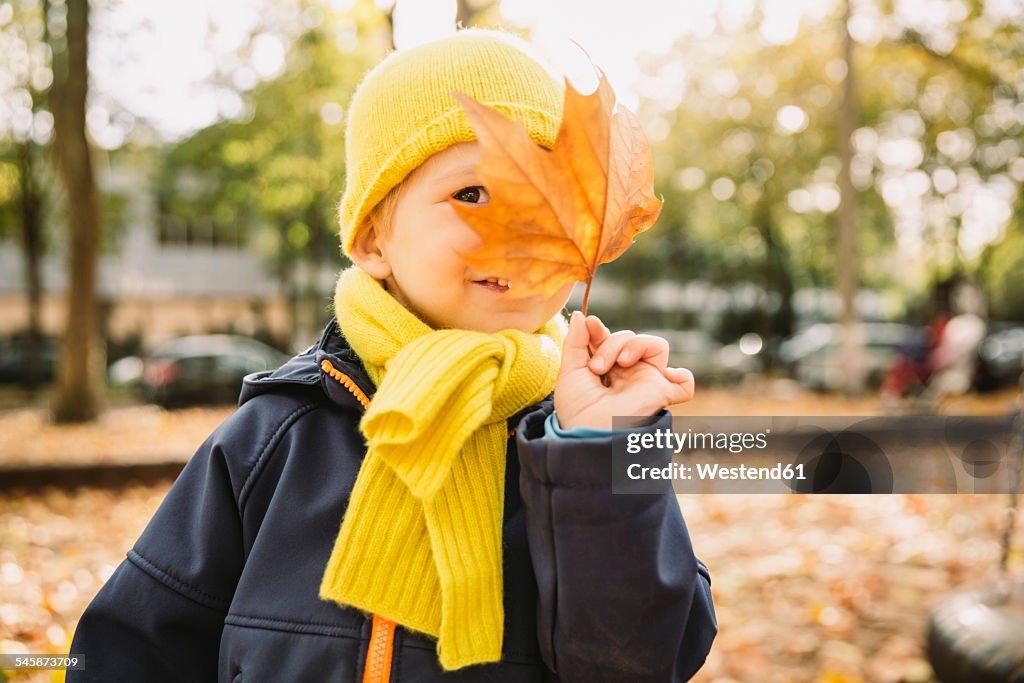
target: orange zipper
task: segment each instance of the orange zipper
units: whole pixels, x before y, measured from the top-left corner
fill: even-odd
[[[325,359],[321,362],[320,368],[327,374],[336,380],[349,390],[365,409],[369,408],[370,401],[366,395],[350,377],[336,369],[329,360]]]
[[[372,620],[371,633],[362,683],[389,683],[393,653],[395,622],[374,613]],[[336,369],[329,360],[324,359],[320,366],[323,371],[344,386],[359,402],[365,410],[369,407],[370,401],[366,395],[350,377]]]
[[[374,614],[366,664],[362,683],[388,683],[390,679],[395,623],[377,614]]]

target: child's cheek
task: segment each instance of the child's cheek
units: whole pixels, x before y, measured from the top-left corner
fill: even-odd
[[[456,250],[464,253],[476,250],[483,246],[483,241],[477,233],[467,225],[463,223],[461,227],[453,237],[453,241],[457,244]]]
[[[565,306],[576,282],[571,282],[562,286],[546,303],[547,307],[551,309],[551,315],[560,310]]]
[[[455,213],[454,209],[448,206],[443,230],[446,242],[459,251],[469,251],[478,249],[483,245],[483,241],[475,231]]]

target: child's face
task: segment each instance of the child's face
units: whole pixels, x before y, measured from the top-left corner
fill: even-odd
[[[453,197],[468,204],[486,203],[490,198],[473,170],[481,160],[480,144],[474,141],[457,144],[431,157],[406,178],[396,203],[392,222],[382,239],[374,228],[363,230],[352,249],[352,259],[372,276],[385,282],[387,290],[406,307],[434,328],[457,328],[493,332],[511,328],[533,333],[565,305],[572,287],[570,282],[549,299],[539,296],[509,299],[503,287],[485,282],[492,274],[470,268],[459,255],[481,246],[481,239],[454,211],[446,199]]]

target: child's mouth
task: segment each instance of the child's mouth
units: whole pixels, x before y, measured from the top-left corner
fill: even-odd
[[[508,280],[500,278],[488,278],[486,279],[473,281],[474,283],[486,288],[497,293],[503,293],[509,289],[509,285]]]

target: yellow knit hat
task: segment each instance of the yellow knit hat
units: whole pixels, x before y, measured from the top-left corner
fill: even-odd
[[[350,100],[345,133],[346,183],[339,209],[341,244],[346,256],[350,252],[358,227],[386,194],[429,157],[457,143],[475,140],[476,136],[462,108],[453,97],[452,91],[462,92],[524,124],[533,141],[547,148],[553,147],[562,116],[564,86],[521,38],[499,30],[469,28],[437,41],[390,53],[365,76]]]

